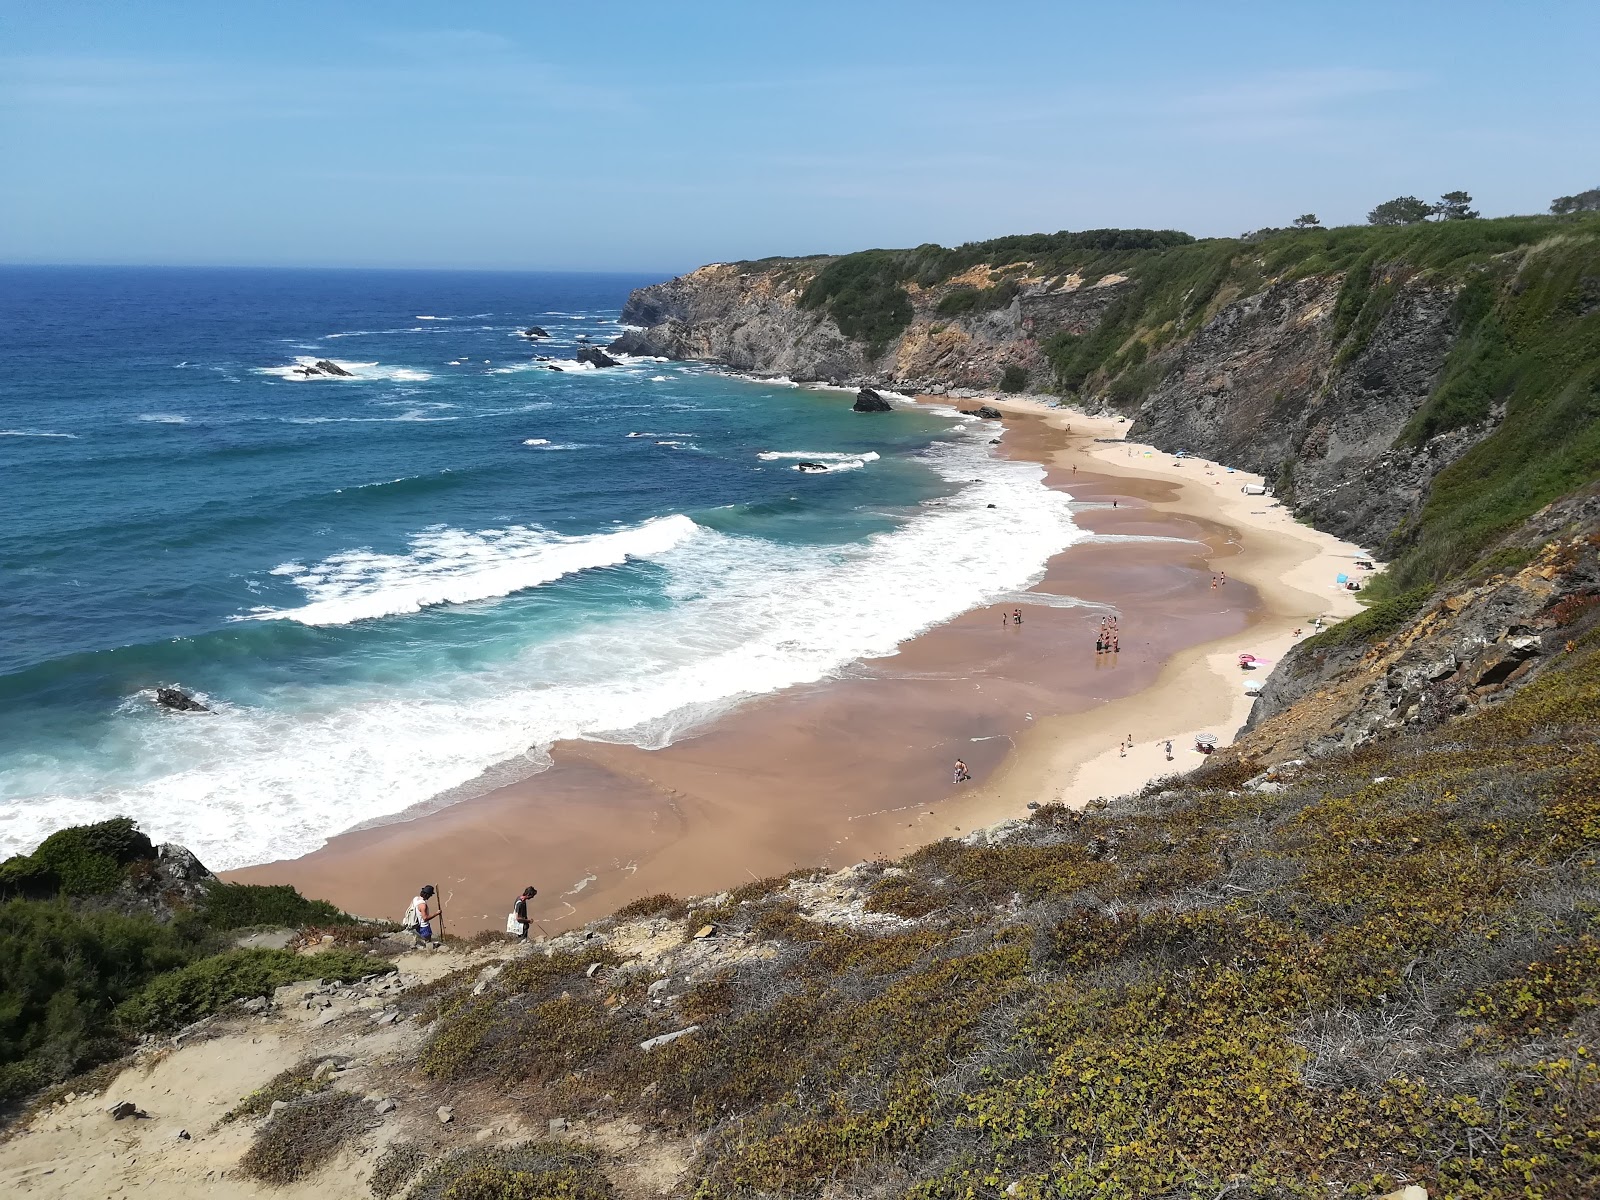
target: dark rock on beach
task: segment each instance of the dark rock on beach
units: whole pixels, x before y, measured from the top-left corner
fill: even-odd
[[[157,689],[155,703],[159,706],[170,710],[184,712],[210,712],[210,709],[179,689],[171,687],[162,687]]]
[[[978,408],[975,415],[984,419],[1000,419],[1003,414],[991,406],[985,405]]]
[[[582,346],[577,349],[575,357],[578,361],[588,363],[598,368],[614,367],[620,365],[618,361],[612,358],[602,350],[593,346]]]
[[[860,412],[883,412],[892,411],[892,406],[871,388],[863,387],[858,392],[852,407],[853,411]]]

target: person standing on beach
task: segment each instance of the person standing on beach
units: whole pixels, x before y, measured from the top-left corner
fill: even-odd
[[[1165,753],[1167,761],[1173,761],[1173,755],[1172,742],[1169,738],[1164,744]]]
[[[959,757],[955,762],[953,772],[953,783],[959,783],[970,780],[971,776],[966,764]]]
[[[1013,611],[1013,623],[1019,626],[1022,622],[1022,617],[1020,608],[1015,608]]]
[[[432,885],[423,885],[412,902],[411,913],[414,923],[414,930],[417,948],[432,946],[433,934],[432,923],[440,910],[433,907],[431,903],[436,891]]]
[[[537,895],[537,889],[530,885],[525,887],[514,903],[513,912],[520,931],[515,936],[520,940],[527,940],[529,933],[530,919],[528,911],[528,901]]]

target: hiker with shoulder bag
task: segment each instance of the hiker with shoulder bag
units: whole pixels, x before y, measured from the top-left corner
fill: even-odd
[[[516,899],[506,921],[506,933],[521,940],[527,940],[531,919],[528,912],[528,901],[537,895],[537,889],[529,884]]]

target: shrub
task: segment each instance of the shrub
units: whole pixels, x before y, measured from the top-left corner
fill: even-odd
[[[324,1059],[311,1058],[281,1072],[263,1087],[245,1097],[221,1118],[224,1123],[268,1113],[276,1101],[291,1102],[331,1086],[331,1077],[325,1073],[321,1080],[314,1079],[316,1069]]]
[[[615,911],[612,919],[623,922],[658,916],[671,920],[682,920],[687,914],[687,907],[680,899],[668,894],[656,894],[639,898],[624,905]]]
[[[1559,1030],[1583,1012],[1600,1006],[1600,938],[1587,934],[1571,944],[1555,946],[1543,960],[1529,963],[1521,977],[1485,988],[1472,997],[1461,1011],[1461,1015],[1480,1019],[1502,1033],[1519,1036],[1539,1036]]]
[[[388,1200],[398,1194],[421,1169],[427,1160],[427,1152],[419,1143],[408,1140],[399,1140],[390,1144],[376,1162],[369,1184],[370,1191],[377,1200]]]
[[[1400,630],[1422,612],[1432,598],[1433,588],[1422,586],[1376,601],[1360,612],[1306,639],[1300,644],[1303,653],[1307,648],[1325,650],[1343,646],[1375,642]]]
[[[48,836],[30,856],[15,856],[0,865],[0,899],[19,895],[44,898],[60,893],[72,896],[89,896],[113,891],[123,882],[129,863],[155,859],[155,847],[130,818],[120,817],[96,824],[62,829]]]
[[[334,949],[307,956],[284,950],[251,948],[224,952],[158,977],[117,1009],[118,1018],[134,1031],[146,1032],[181,1027],[212,1013],[236,1000],[268,996],[282,984],[309,979],[331,979],[350,981],[395,970],[393,965],[350,950]]]
[[[580,1147],[552,1142],[529,1142],[501,1149],[472,1148],[457,1153],[425,1169],[407,1194],[407,1200],[611,1200],[615,1193],[600,1167],[598,1154]]]
[[[218,883],[209,887],[200,908],[203,919],[216,930],[230,930],[255,926],[284,926],[296,928],[355,924],[354,919],[327,902],[305,898],[289,885],[255,885]]]
[[[111,1011],[158,973],[185,965],[206,949],[206,931],[190,918],[163,924],[149,916],[76,910],[63,901],[27,901],[16,899],[0,905],[0,1104],[19,1098],[31,1090],[120,1055],[126,1047],[125,1033],[111,1020]]]
[[[264,1123],[240,1161],[240,1170],[247,1176],[278,1187],[314,1174],[350,1140],[379,1123],[375,1111],[359,1097],[343,1091],[332,1090],[297,1100]]]
[[[1004,369],[1000,381],[999,387],[1002,392],[1009,393],[1016,393],[1024,391],[1028,385],[1029,373],[1027,369],[1017,364],[1011,364]]]

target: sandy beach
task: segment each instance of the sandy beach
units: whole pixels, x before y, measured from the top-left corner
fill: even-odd
[[[447,931],[498,927],[515,894],[528,882],[541,889],[532,913],[547,933],[591,920],[642,894],[704,894],[802,866],[838,866],[911,848],[1026,813],[1029,805],[1054,801],[1079,806],[1198,764],[1197,732],[1229,741],[1250,712],[1245,680],[1261,677],[1318,616],[1335,619],[1358,609],[1356,599],[1333,582],[1362,551],[1300,524],[1270,497],[1243,494],[1259,477],[1121,441],[1127,423],[1022,400],[988,400],[1007,414],[1000,453],[1041,462],[1051,486],[1069,491],[1086,538],[1053,558],[1035,587],[928,631],[891,656],[858,664],[841,677],[756,699],[662,751],[591,742],[560,743],[548,771],[410,819],[341,834],[312,855],[230,873],[238,881],[287,884],[361,914],[396,917],[418,883],[434,882],[445,900]],[[1120,653],[1095,653],[1099,622],[1114,613],[1121,623]],[[1247,676],[1237,665],[1239,653],[1253,653],[1264,665]],[[974,778],[956,786],[950,768],[959,756]]]

